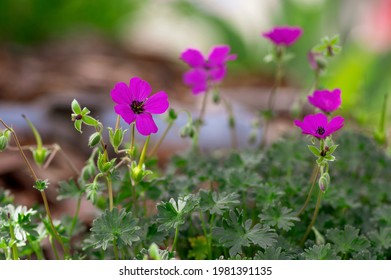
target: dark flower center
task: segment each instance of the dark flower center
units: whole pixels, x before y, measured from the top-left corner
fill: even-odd
[[[140,114],[144,112],[145,111],[144,108],[144,102],[139,102],[141,101],[134,100],[130,105],[130,107],[135,114]]]
[[[319,126],[316,131],[317,134],[319,135],[323,135],[325,133],[325,129],[324,128]]]

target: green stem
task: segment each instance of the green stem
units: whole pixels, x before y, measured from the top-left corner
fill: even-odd
[[[300,243],[301,245],[302,247],[308,236],[311,231],[316,219],[320,208],[322,196],[323,196],[323,191],[322,191],[319,189],[317,201],[315,208],[315,210],[312,217],[311,221]]]
[[[118,250],[115,238],[113,241],[113,250],[115,259],[117,260],[119,259],[118,254]]]
[[[31,246],[31,247],[36,255],[37,259],[39,260],[43,260],[44,258],[42,250],[39,243],[35,241],[33,241],[29,235],[27,235],[27,239],[29,242]]]
[[[36,140],[37,146],[37,150],[43,149],[42,148],[43,146],[41,137],[35,126],[33,124],[26,116],[26,115],[23,114],[22,117],[25,119],[33,133]]]
[[[47,199],[44,191],[41,191],[42,198],[44,202],[45,209],[53,232],[54,236],[60,244],[63,250],[65,255],[67,256],[71,255],[69,253],[69,251],[64,245],[62,239],[59,235],[53,223],[53,222]]]
[[[135,182],[131,179],[130,179],[132,195],[132,201],[133,203],[132,208],[133,206],[133,211],[136,217],[138,216],[138,205],[136,189]],[[132,172],[131,169],[130,172]]]
[[[146,156],[146,151],[150,140],[150,136],[151,135],[147,136],[142,152],[140,156],[139,162],[138,164],[138,168],[141,170],[143,164]]]
[[[135,143],[135,123],[132,123],[131,126],[131,140],[129,152],[129,156],[131,157],[133,156],[133,152]]]
[[[179,226],[177,226],[175,230],[175,232],[173,244],[171,249],[171,253],[173,254],[175,249],[176,249],[177,241],[179,233]]]
[[[9,227],[11,239],[11,242],[15,243],[12,246],[12,252],[13,260],[17,260],[19,259],[18,255],[18,251],[16,243],[16,241],[13,229],[12,224],[10,220],[9,218],[9,225],[10,225]]]
[[[105,178],[106,176],[108,190],[109,200],[109,210],[112,211],[113,207],[113,194],[112,185],[112,181],[110,177],[110,175],[106,175]]]
[[[297,214],[296,216],[299,217],[304,211],[308,205],[310,199],[312,195],[312,193],[314,189],[315,183],[318,176],[319,171],[319,167],[316,165],[313,170],[312,175],[312,182],[310,190],[304,203],[304,204],[300,210]]]
[[[72,221],[71,227],[69,232],[69,236],[72,236],[72,234],[76,225],[76,224],[79,214],[81,204],[82,194],[80,193],[79,197],[78,197],[76,210]]]
[[[213,256],[212,251],[212,245],[213,229],[215,217],[215,214],[213,214],[211,215],[210,224],[210,230],[208,238],[208,249],[209,259],[212,259]]]
[[[195,124],[195,134],[193,140],[193,151],[195,151],[199,150],[199,135],[201,126],[202,126],[207,104],[207,99],[209,91],[206,91],[203,97],[202,104],[200,112],[199,117]]]
[[[237,149],[238,147],[238,140],[236,132],[236,122],[232,107],[232,105],[224,98],[222,98],[224,104],[227,112],[228,113],[229,123],[230,132],[231,140],[231,146],[233,149]]]
[[[275,99],[276,93],[279,88],[280,87],[283,75],[282,60],[283,62],[283,49],[278,47],[277,48],[277,53],[281,53],[277,55],[277,60],[276,62],[277,66],[274,85],[269,95],[267,107],[267,112],[268,116],[266,117],[262,133],[261,141],[260,146],[261,148],[265,147],[266,143],[267,135],[268,132],[270,119],[273,118],[273,114],[275,102]]]
[[[57,260],[61,259],[59,257],[59,255],[56,248],[54,243],[53,240],[52,236],[50,236],[49,239],[49,243],[50,243],[56,259]]]
[[[39,179],[27,158],[24,152],[16,134],[14,130],[7,125],[1,118],[0,121],[7,129],[11,131],[14,140],[18,148],[20,154],[28,167],[29,170],[35,182],[39,180]],[[54,226],[51,215],[49,207],[46,196],[44,191],[40,191],[44,204],[46,212],[47,215],[51,225],[53,233],[60,244],[65,254],[65,255],[69,255],[69,251],[67,250],[63,244],[62,240],[58,234]]]
[[[159,140],[154,146],[149,154],[149,156],[150,156],[154,155],[156,151],[160,146],[165,138],[167,134],[172,127],[174,123],[175,122],[171,121],[170,122],[166,128],[163,134]]]

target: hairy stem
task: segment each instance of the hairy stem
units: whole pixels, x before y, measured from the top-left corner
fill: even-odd
[[[13,260],[17,260],[19,259],[18,255],[18,251],[16,243],[16,241],[13,229],[12,224],[9,218],[9,226],[10,224],[9,229],[11,238],[11,242],[15,242],[14,243],[12,246],[12,252]]]
[[[76,224],[79,214],[81,204],[82,194],[80,194],[78,198],[77,203],[76,209],[72,222],[71,227],[69,233],[70,236],[72,236],[72,234],[76,225]]]
[[[109,210],[112,211],[113,207],[113,194],[112,185],[112,181],[110,177],[110,175],[106,175],[108,176],[105,176],[107,181],[108,192],[109,198]]]
[[[176,250],[178,236],[179,234],[179,226],[177,226],[175,230],[175,232],[173,244],[171,249],[171,253],[174,253],[175,248]]]
[[[229,122],[230,133],[231,139],[231,145],[232,149],[237,149],[238,147],[238,140],[236,132],[236,123],[235,116],[233,112],[232,105],[224,98],[222,98],[224,105],[228,114]]]
[[[309,234],[310,233],[315,222],[320,208],[322,196],[323,196],[323,191],[322,191],[319,189],[317,201],[315,209],[310,223],[300,243],[301,245],[302,246],[303,246]]]
[[[311,177],[312,182],[311,187],[308,194],[303,206],[302,207],[299,212],[298,212],[296,216],[299,217],[304,211],[308,205],[310,199],[312,195],[314,189],[315,183],[319,173],[319,167],[316,165],[313,170]]]
[[[206,91],[203,97],[201,108],[198,120],[197,120],[195,128],[195,134],[193,140],[193,151],[195,151],[199,150],[199,135],[201,126],[202,126],[205,113],[206,109],[208,95],[209,91]]]

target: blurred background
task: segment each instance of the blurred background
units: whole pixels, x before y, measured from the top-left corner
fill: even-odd
[[[270,142],[286,131],[295,130],[292,123],[291,106],[299,96],[306,95],[314,80],[314,75],[307,61],[307,52],[325,36],[341,35],[342,53],[331,60],[327,72],[321,77],[320,86],[331,89],[342,88],[343,107],[338,113],[349,119],[349,124],[364,131],[372,131],[378,124],[385,93],[390,90],[391,58],[391,0],[284,0],[119,0],[115,1],[43,0],[1,0],[0,5],[0,116],[7,124],[12,125],[25,145],[34,143],[33,135],[20,114],[26,114],[41,132],[45,143],[59,143],[79,168],[88,157],[87,132],[81,135],[76,132],[70,119],[70,103],[75,98],[106,126],[114,127],[115,119],[110,92],[116,82],[127,81],[134,76],[147,80],[155,92],[163,90],[169,94],[171,106],[176,109],[187,109],[197,115],[202,98],[191,94],[182,82],[182,75],[188,68],[178,57],[187,48],[198,48],[206,55],[214,44],[229,44],[233,53],[238,54],[238,60],[228,63],[229,71],[219,90],[231,101],[237,120],[237,131],[241,147],[247,146],[254,119],[265,105],[274,80],[274,64],[265,63],[263,58],[271,51],[271,44],[259,35],[275,25],[298,25],[304,29],[304,34],[289,50],[296,55],[287,65],[282,89],[278,93],[276,109],[280,111],[280,118],[274,121]],[[0,186],[12,187],[14,194],[26,191],[26,186],[35,195],[29,176],[20,176],[20,170],[25,166],[16,152],[0,153]],[[223,107],[209,104],[205,132],[200,141],[205,148],[229,146],[227,120]],[[179,137],[178,129],[186,123],[186,116],[181,116],[159,155],[168,158],[174,151],[186,149],[190,144]],[[74,175],[60,158],[47,170],[40,170],[42,177],[54,182]],[[156,120],[161,133],[166,125],[163,117]],[[29,205],[32,197],[24,202],[22,196],[18,202]],[[56,194],[54,189],[51,197],[54,201]]]

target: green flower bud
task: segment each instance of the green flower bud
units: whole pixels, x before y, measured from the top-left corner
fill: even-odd
[[[98,159],[97,161],[97,165],[100,172],[105,173],[110,172],[110,170],[114,167],[115,161],[117,159],[112,159],[111,161],[107,161],[107,160],[106,156],[102,153],[99,153]]]
[[[0,131],[0,152],[4,151],[7,147],[9,140],[10,135],[10,131],[8,130],[4,131]]]
[[[84,181],[88,181],[95,176],[96,170],[96,168],[94,164],[89,164],[85,166],[84,166],[81,173],[82,177]]]
[[[219,91],[217,90],[213,90],[212,99],[215,104],[219,104],[220,100],[221,100]]]
[[[169,111],[168,115],[169,121],[174,121],[176,120],[178,116],[174,109],[170,108]]]
[[[148,175],[152,174],[153,172],[145,169],[145,165],[143,164],[140,168],[134,160],[131,165],[131,177],[136,183],[141,181]]]
[[[180,136],[184,138],[187,137],[193,138],[195,133],[196,133],[196,130],[193,124],[194,123],[187,123],[180,131]]]
[[[326,173],[324,173],[319,179],[318,183],[319,185],[320,190],[324,192],[326,191],[329,185],[329,180],[325,174],[329,175]]]
[[[113,129],[109,127],[109,134],[110,142],[116,152],[118,151],[118,149],[122,143],[124,138],[124,134],[125,134],[127,130],[123,130],[122,128],[116,129],[114,132]]]
[[[96,132],[92,134],[89,139],[88,146],[92,148],[93,147],[97,145],[100,141],[101,140],[101,136],[100,132]]]
[[[48,180],[42,180],[40,179],[36,181],[33,187],[40,191],[43,191],[48,188],[49,183]]]
[[[49,151],[45,148],[40,148],[42,149],[37,149],[33,150],[33,157],[36,164],[40,166],[43,165],[46,159],[49,154]]]

